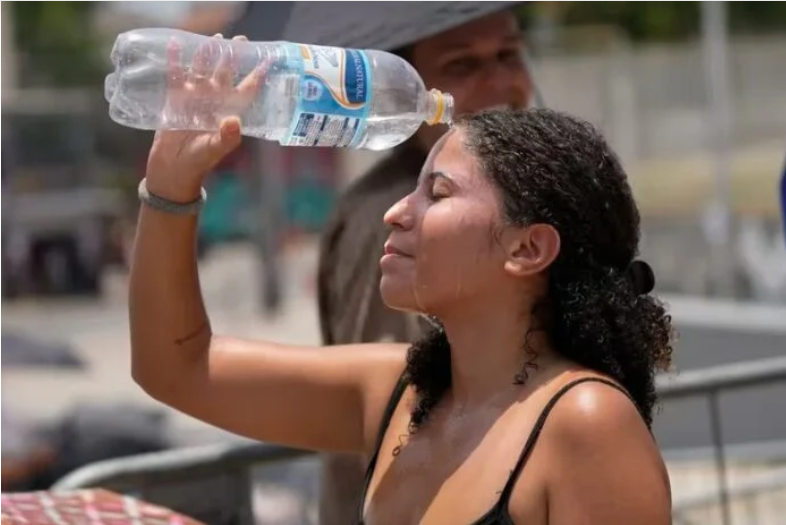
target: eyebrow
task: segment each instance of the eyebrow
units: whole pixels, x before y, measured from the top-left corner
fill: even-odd
[[[455,179],[448,174],[444,172],[440,171],[432,171],[421,175],[419,183],[431,182],[438,178],[442,178],[446,180],[455,185],[456,183]]]

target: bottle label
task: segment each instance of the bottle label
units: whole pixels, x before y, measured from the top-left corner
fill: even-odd
[[[299,63],[300,77],[297,110],[288,134],[284,140],[284,145],[299,146],[352,147],[362,139],[371,105],[371,75],[368,57],[364,51],[359,50],[309,45],[291,44],[288,49],[290,61]]]

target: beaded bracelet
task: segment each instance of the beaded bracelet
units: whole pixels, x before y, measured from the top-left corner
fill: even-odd
[[[146,179],[142,179],[138,187],[138,197],[142,203],[156,210],[167,213],[178,215],[194,215],[199,213],[207,200],[207,193],[204,187],[201,188],[201,195],[197,200],[187,203],[178,203],[158,196],[148,191],[146,184]]]

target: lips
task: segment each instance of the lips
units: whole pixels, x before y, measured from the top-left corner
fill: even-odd
[[[384,255],[394,255],[404,257],[412,257],[410,255],[389,242],[384,245]]]

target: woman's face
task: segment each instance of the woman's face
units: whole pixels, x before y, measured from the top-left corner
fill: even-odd
[[[385,247],[385,253],[380,262],[382,273],[380,286],[383,300],[391,308],[436,315],[467,301],[477,301],[498,291],[510,281],[504,269],[507,254],[495,233],[501,223],[500,202],[492,183],[481,171],[476,160],[464,147],[461,129],[454,129],[443,137],[434,147],[424,167],[415,190],[388,210],[383,220],[392,230]]]

